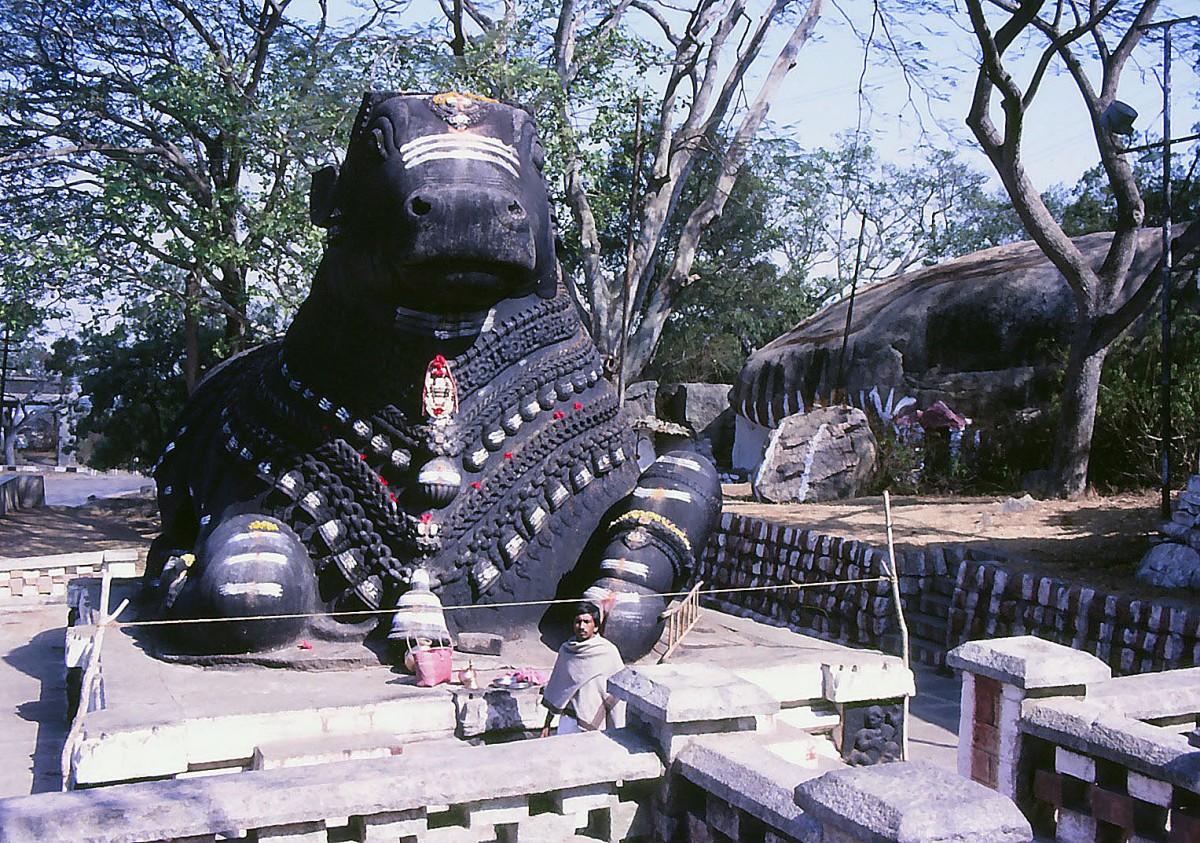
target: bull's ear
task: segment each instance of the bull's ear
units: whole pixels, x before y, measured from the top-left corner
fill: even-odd
[[[316,226],[325,228],[329,226],[329,222],[336,208],[336,191],[338,176],[338,169],[336,165],[329,165],[315,172],[312,176],[310,190],[310,221]]]

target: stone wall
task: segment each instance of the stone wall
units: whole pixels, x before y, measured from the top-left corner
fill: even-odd
[[[969,640],[1029,634],[1094,654],[1120,674],[1140,673],[1189,666],[1200,661],[1200,608],[1100,594],[1091,588],[1029,573],[1010,573],[995,564],[967,561],[959,565],[949,620],[948,649]]]
[[[150,780],[0,800],[0,840],[22,843],[50,839],[121,843],[179,840],[213,843],[217,840],[382,843],[514,843],[521,841],[732,843],[939,843],[963,839],[980,843],[1029,843],[1032,832],[1009,799],[929,765],[899,763],[847,769],[835,756],[798,757],[787,750],[806,737],[779,722],[800,689],[789,679],[798,665],[782,663],[752,682],[727,668],[704,664],[631,666],[609,680],[609,691],[628,705],[628,728],[479,746],[451,740],[406,743],[401,752],[373,758],[166,780]],[[898,692],[894,682],[880,689],[887,696]],[[911,673],[907,677],[902,694],[912,694]],[[849,683],[861,692],[871,683]]]
[[[138,552],[134,547],[108,550],[0,560],[0,606],[23,603],[67,601],[69,581],[78,577],[98,577],[104,569],[110,570],[115,577],[135,577]]]
[[[898,627],[888,582],[835,584],[842,581],[883,577],[887,564],[887,552],[856,541],[773,524],[758,519],[725,513],[702,559],[699,575],[709,589],[770,589],[728,592],[708,599],[723,610],[825,639],[899,653]],[[957,582],[953,574],[969,555],[963,548],[951,547],[912,551],[897,555],[901,594],[910,635],[911,659],[916,663],[943,666]],[[793,583],[809,586],[804,588],[785,587]]]
[[[899,580],[913,663],[944,667],[946,651],[968,640],[1030,634],[1094,653],[1121,674],[1180,667],[1200,662],[1200,608],[1098,594],[1094,589],[1028,573],[1010,573],[994,555],[961,546],[942,546],[898,553]],[[898,626],[887,582],[836,584],[841,581],[877,578],[886,572],[887,551],[859,542],[725,512],[702,558],[698,575],[707,589],[731,589],[705,599],[722,610],[825,639],[899,653]]]
[[[142,782],[8,799],[0,803],[0,839],[17,843],[47,840],[146,841],[230,839],[252,841],[273,840],[310,843],[329,841],[455,843],[474,841],[574,840],[581,829],[589,838],[613,841],[645,838],[647,790],[660,780],[664,769],[651,743],[629,731],[610,734],[596,732],[570,735],[533,744],[512,743],[481,747],[437,745],[438,752],[410,752],[382,758],[194,778]]]

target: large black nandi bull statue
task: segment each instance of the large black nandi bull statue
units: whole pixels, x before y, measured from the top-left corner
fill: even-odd
[[[663,456],[639,479],[634,440],[596,352],[561,285],[551,213],[541,172],[544,159],[531,117],[523,110],[464,94],[400,95],[366,95],[340,172],[330,167],[313,177],[311,219],[329,230],[328,246],[309,294],[284,339],[235,357],[211,372],[192,398],[156,471],[164,533],[153,544],[146,578],[164,618],[224,618],[225,622],[176,625],[176,645],[193,652],[247,652],[276,648],[340,624],[291,615],[333,615],[394,607],[420,570],[447,606],[476,605],[450,614],[457,627],[497,631],[535,623],[546,607],[497,605],[589,594],[611,605],[606,633],[629,659],[647,652],[660,632],[661,597],[685,582],[720,509],[720,490],[712,464],[689,452]]]

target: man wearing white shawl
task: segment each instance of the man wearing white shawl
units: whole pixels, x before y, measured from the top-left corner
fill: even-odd
[[[578,607],[573,624],[575,637],[561,645],[551,676],[543,691],[543,703],[548,710],[541,736],[549,736],[552,719],[557,714],[561,715],[557,734],[563,734],[624,726],[624,706],[606,691],[608,678],[625,666],[616,646],[599,635],[600,610],[593,604],[584,602]]]

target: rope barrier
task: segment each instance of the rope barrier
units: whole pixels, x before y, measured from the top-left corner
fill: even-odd
[[[396,609],[380,609],[343,612],[322,612],[279,614],[238,617],[145,620],[137,621],[118,621],[110,619],[102,625],[120,628],[135,627],[151,627],[187,624],[222,623],[267,620],[306,619],[322,617],[330,617],[338,619],[363,618],[395,614]],[[711,588],[698,592],[702,596],[753,592],[758,591],[798,590],[832,586],[890,582],[889,577],[881,577],[802,583],[794,582],[754,586]],[[577,605],[581,598],[502,602],[449,606],[443,606],[443,611],[456,611],[491,608],[546,606],[566,604]],[[638,597],[656,597],[667,598],[686,597],[690,591],[637,594]],[[110,617],[115,618],[119,610]]]

